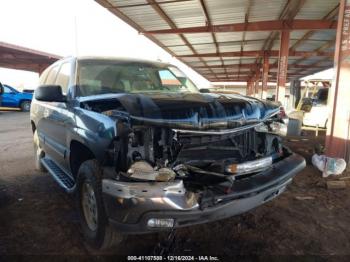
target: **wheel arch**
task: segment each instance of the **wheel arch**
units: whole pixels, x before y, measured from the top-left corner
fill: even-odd
[[[76,178],[80,165],[84,162],[91,159],[95,159],[96,157],[92,150],[84,144],[77,140],[71,140],[70,144],[70,148],[69,161],[71,172],[74,178]]]
[[[31,126],[33,134],[34,134],[37,128],[36,129],[36,124],[35,123],[32,119],[31,122]]]
[[[22,98],[21,100],[20,98],[18,105],[20,105],[24,102],[30,102],[31,104],[32,100],[26,98]]]

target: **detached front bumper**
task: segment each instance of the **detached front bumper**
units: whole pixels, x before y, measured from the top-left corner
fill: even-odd
[[[274,164],[268,169],[249,178],[240,180],[234,181],[232,188],[231,193],[220,196],[215,196],[217,203],[213,206],[201,210],[198,201],[198,195],[190,192],[186,192],[181,179],[173,182],[135,183],[121,182],[110,179],[103,179],[102,186],[105,207],[110,222],[118,231],[130,234],[135,233],[147,233],[171,229],[169,228],[159,228],[149,227],[147,223],[151,219],[174,219],[174,228],[182,227],[209,222],[237,215],[248,211],[274,198],[284,191],[295,175],[305,167],[305,160],[299,155],[293,154],[288,157]]]

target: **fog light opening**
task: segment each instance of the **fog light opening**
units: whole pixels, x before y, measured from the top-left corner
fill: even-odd
[[[157,218],[150,218],[147,222],[147,226],[151,228],[170,228],[174,227],[174,219],[170,218],[163,219]]]

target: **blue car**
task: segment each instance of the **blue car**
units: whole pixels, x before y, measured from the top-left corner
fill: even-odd
[[[20,92],[13,88],[13,87],[6,85],[2,85],[2,92],[0,92],[0,97],[1,95],[0,101],[0,105],[3,107],[12,107],[19,108],[23,111],[29,111],[30,109],[31,102],[33,97],[33,94],[28,92]]]

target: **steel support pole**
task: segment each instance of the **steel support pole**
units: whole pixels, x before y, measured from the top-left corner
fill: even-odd
[[[255,91],[254,90],[254,82],[255,81],[251,80],[250,87],[250,96],[254,96]]]
[[[262,99],[266,99],[267,98],[268,84],[269,65],[269,56],[265,53],[263,61],[263,68],[262,85],[262,90],[261,97]]]
[[[329,93],[328,106],[329,108],[328,125],[326,141],[326,155],[333,157],[337,157],[344,158],[349,165],[350,159],[349,155],[350,123],[350,90],[349,86],[350,80],[350,0],[341,0],[340,2],[337,32],[335,52],[334,61],[335,73],[332,86]]]
[[[258,98],[259,96],[259,89],[260,73],[260,68],[256,68],[256,70],[254,80],[254,97]]]
[[[248,80],[247,82],[246,95],[249,96],[250,96],[251,88],[251,80]]]
[[[259,78],[257,78],[254,83],[254,97],[257,98],[259,97]]]
[[[253,96],[254,92],[254,84],[253,80],[250,80],[249,89],[249,96]]]
[[[290,31],[281,31],[280,36],[280,47],[279,51],[278,68],[277,80],[276,93],[276,101],[280,101],[283,105],[285,98],[285,93],[287,77],[288,63],[289,49]]]

